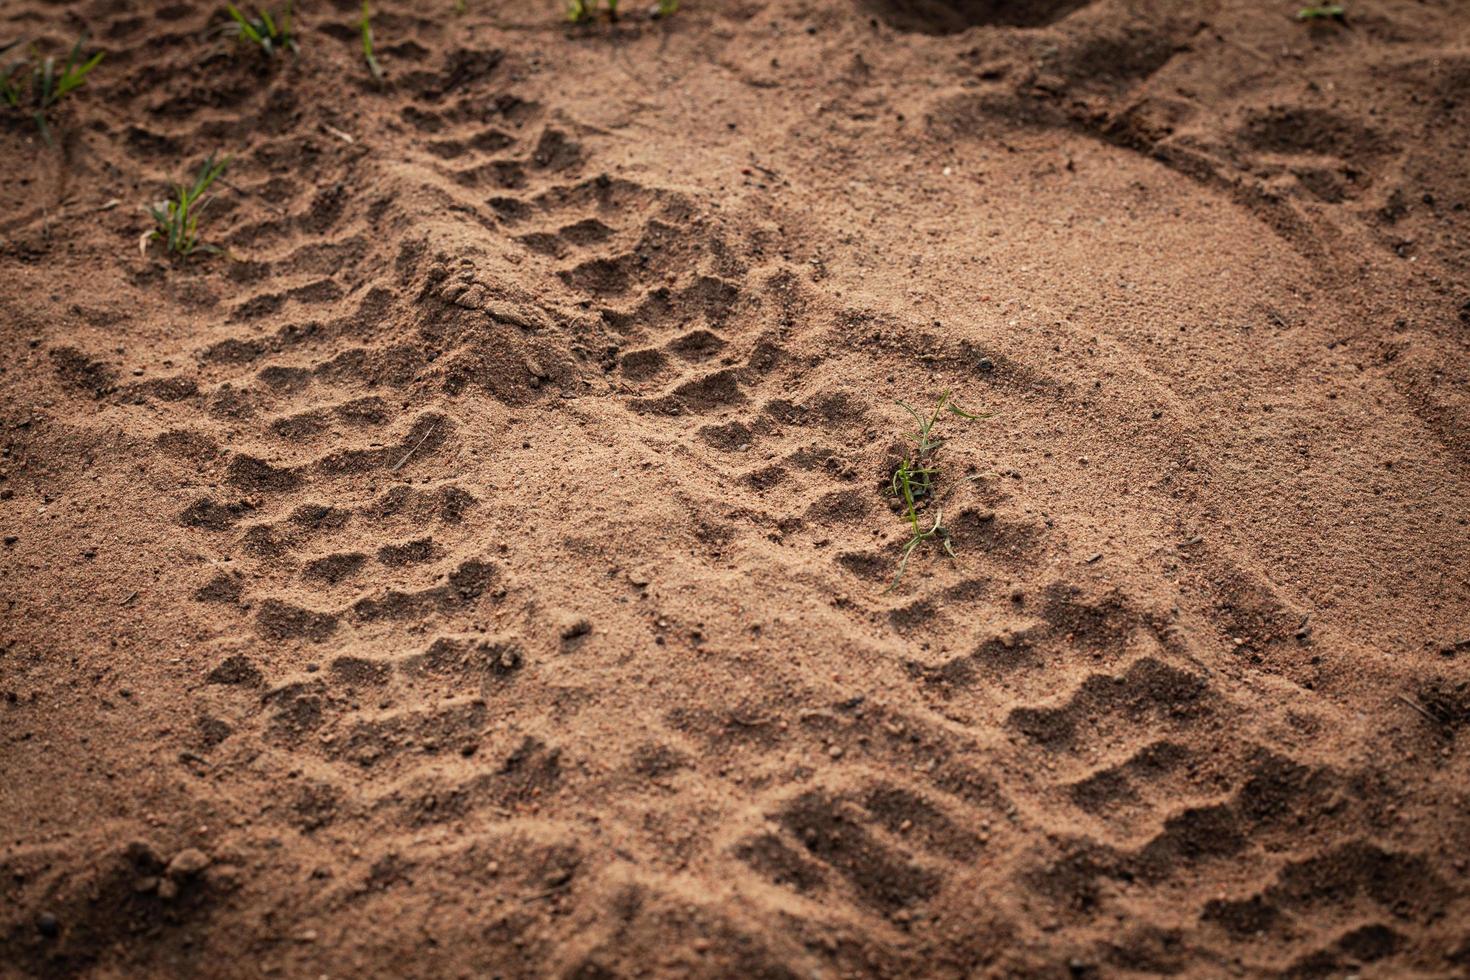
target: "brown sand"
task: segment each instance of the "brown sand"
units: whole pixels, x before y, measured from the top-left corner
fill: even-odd
[[[0,24],[55,51],[88,27],[109,57],[56,119],[62,145],[49,151],[22,117],[0,129],[2,643],[0,658],[0,974],[17,975],[780,977],[1265,975],[1466,976],[1470,966],[1470,22],[1459,0],[1352,0],[1349,23],[1296,24],[1295,3],[1086,0],[690,0],[674,19],[570,30],[551,3],[380,2],[375,27],[388,85],[370,85],[356,49],[356,2],[305,3],[302,53],[270,64],[219,39],[211,2],[8,0]],[[894,399],[930,404],[946,388],[989,420],[943,422],[944,514],[958,557],[926,544],[888,594],[905,529],[879,492],[910,425]],[[137,248],[146,203],[216,150],[236,158],[200,229],[231,253],[177,264]]]

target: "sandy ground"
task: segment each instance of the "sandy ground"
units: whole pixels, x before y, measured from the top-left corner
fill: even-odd
[[[0,31],[56,52],[87,28],[107,59],[54,118],[55,149],[13,112],[0,127],[0,975],[65,976],[802,977],[1467,976],[1470,961],[1470,20],[1459,0],[1350,0],[1348,22],[1295,23],[1295,2],[1138,0],[689,0],[674,18],[567,28],[554,4],[381,0],[374,22],[387,84],[373,85],[356,51],[356,3],[303,3],[300,54],[268,61],[221,38],[209,2],[8,0]],[[931,406],[946,390],[983,420],[943,419],[936,499],[956,555],[926,541],[890,592],[906,529],[882,493],[913,426],[895,400]],[[235,157],[199,228],[229,254],[178,262],[137,248],[150,202],[214,151]]]

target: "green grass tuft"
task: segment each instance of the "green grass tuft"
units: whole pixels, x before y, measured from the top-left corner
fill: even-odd
[[[202,197],[216,179],[220,178],[232,158],[227,157],[217,163],[212,154],[201,167],[192,186],[177,184],[174,197],[150,206],[149,210],[155,222],[155,227],[143,236],[140,245],[144,251],[151,240],[164,240],[169,252],[186,258],[198,251],[216,253],[222,251],[218,247],[200,243],[197,231],[198,217],[209,200]]]
[[[585,23],[595,20],[601,11],[605,11],[609,20],[615,21],[619,18],[620,8],[620,0],[567,0],[567,19],[573,23]],[[670,16],[678,10],[679,0],[657,0],[656,4],[649,10],[648,16],[656,19]]]
[[[226,28],[241,40],[253,44],[269,57],[283,50],[299,51],[293,27],[294,0],[289,0],[284,14],[277,16],[270,11],[262,9],[249,18],[232,3],[226,3],[226,9],[233,21]]]
[[[1320,19],[1343,19],[1346,15],[1346,8],[1340,4],[1322,4],[1303,7],[1297,13],[1295,18],[1299,21],[1306,21]]]
[[[934,458],[945,441],[935,435],[936,425],[946,413],[967,420],[978,420],[989,415],[970,413],[962,408],[953,400],[949,391],[945,391],[927,417],[901,400],[896,403],[913,417],[918,426],[913,436],[913,447],[893,471],[885,493],[897,499],[903,520],[910,526],[910,537],[903,547],[898,568],[893,581],[886,591],[891,591],[897,587],[915,550],[926,541],[938,540],[947,554],[956,557],[952,539],[942,520],[942,511],[935,502],[938,471]],[[927,511],[931,503],[935,504],[932,520],[928,518]]]
[[[25,88],[26,70],[30,62],[24,56],[6,62],[0,61],[0,98],[13,109],[21,108]],[[0,58],[7,56],[10,52],[19,47],[20,42],[16,41],[0,47]]]
[[[360,24],[362,49],[365,61],[371,74],[375,80],[381,83],[384,78],[383,73],[374,53],[374,45],[371,21],[371,13],[370,0],[363,0],[362,7],[362,16]]]
[[[0,68],[0,98],[13,109],[24,111],[29,109],[38,129],[49,146],[53,143],[47,117],[49,112],[70,93],[85,84],[89,74],[103,59],[105,53],[99,52],[84,60],[81,55],[87,39],[84,34],[73,46],[64,62],[58,66],[56,58],[50,55],[41,60],[33,54],[27,54]],[[13,43],[0,51],[1,56],[18,47],[18,43]]]

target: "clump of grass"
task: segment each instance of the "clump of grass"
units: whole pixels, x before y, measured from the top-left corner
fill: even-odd
[[[936,426],[946,413],[967,420],[976,420],[989,416],[967,412],[953,400],[949,391],[944,391],[927,417],[902,400],[896,403],[912,416],[918,425],[910,451],[900,462],[893,472],[885,492],[897,500],[903,520],[910,526],[910,537],[903,547],[900,562],[895,576],[887,591],[896,588],[914,551],[927,540],[939,540],[947,554],[954,558],[955,552],[950,534],[943,524],[942,513],[936,502],[938,468],[935,464],[935,456],[946,440],[935,436]],[[927,511],[931,502],[935,504],[932,520],[928,518]]]
[[[1297,21],[1305,21],[1321,19],[1332,19],[1343,20],[1346,15],[1346,8],[1341,4],[1320,4],[1301,8],[1296,15]]]
[[[200,214],[209,201],[203,196],[216,179],[220,178],[230,161],[229,156],[217,162],[211,154],[199,170],[192,185],[177,184],[174,196],[149,207],[156,226],[140,240],[140,248],[145,251],[148,243],[154,240],[164,241],[169,252],[185,258],[197,252],[216,253],[222,251],[216,246],[200,243],[196,225]]]
[[[0,61],[0,98],[12,108],[19,109],[24,89],[21,79],[25,77],[23,70],[27,65],[27,61],[23,58],[7,62]],[[0,59],[6,58],[10,52],[20,46],[19,40],[0,46]]]
[[[263,9],[248,17],[232,3],[226,3],[226,9],[234,22],[226,27],[241,40],[255,45],[269,57],[283,50],[298,51],[298,44],[293,29],[294,0],[289,0],[283,14],[275,15],[269,10]]]
[[[370,0],[363,0],[360,25],[362,50],[367,67],[375,80],[381,83],[384,77],[380,66],[375,57],[373,34],[371,22],[371,13]]]
[[[105,53],[99,52],[83,61],[82,53],[86,40],[85,34],[75,43],[64,62],[59,65],[54,55],[39,59],[33,54],[24,56],[0,71],[0,97],[13,109],[24,111],[29,108],[38,129],[49,146],[53,141],[47,119],[48,113],[71,92],[85,84],[88,75],[103,59]],[[5,53],[19,45],[13,43],[0,51]]]
[[[23,58],[10,62],[10,52],[21,46],[21,41],[10,41],[10,44],[0,44],[0,97],[13,109],[17,109],[21,103],[21,93],[26,90],[18,80],[21,76],[21,69],[25,68],[27,61]]]
[[[609,20],[618,20],[620,0],[568,0],[567,19],[573,23],[584,23],[594,20],[601,10],[605,10]],[[679,0],[657,0],[656,4],[649,12],[649,17],[660,18],[669,16],[677,12]]]

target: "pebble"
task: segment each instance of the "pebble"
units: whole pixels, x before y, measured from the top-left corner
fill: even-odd
[[[560,636],[563,641],[570,641],[590,634],[593,628],[592,623],[586,617],[578,617],[564,624],[560,632]]]
[[[208,855],[195,848],[187,848],[177,853],[167,866],[166,873],[168,877],[175,880],[185,877],[191,877],[208,867],[211,861]]]

